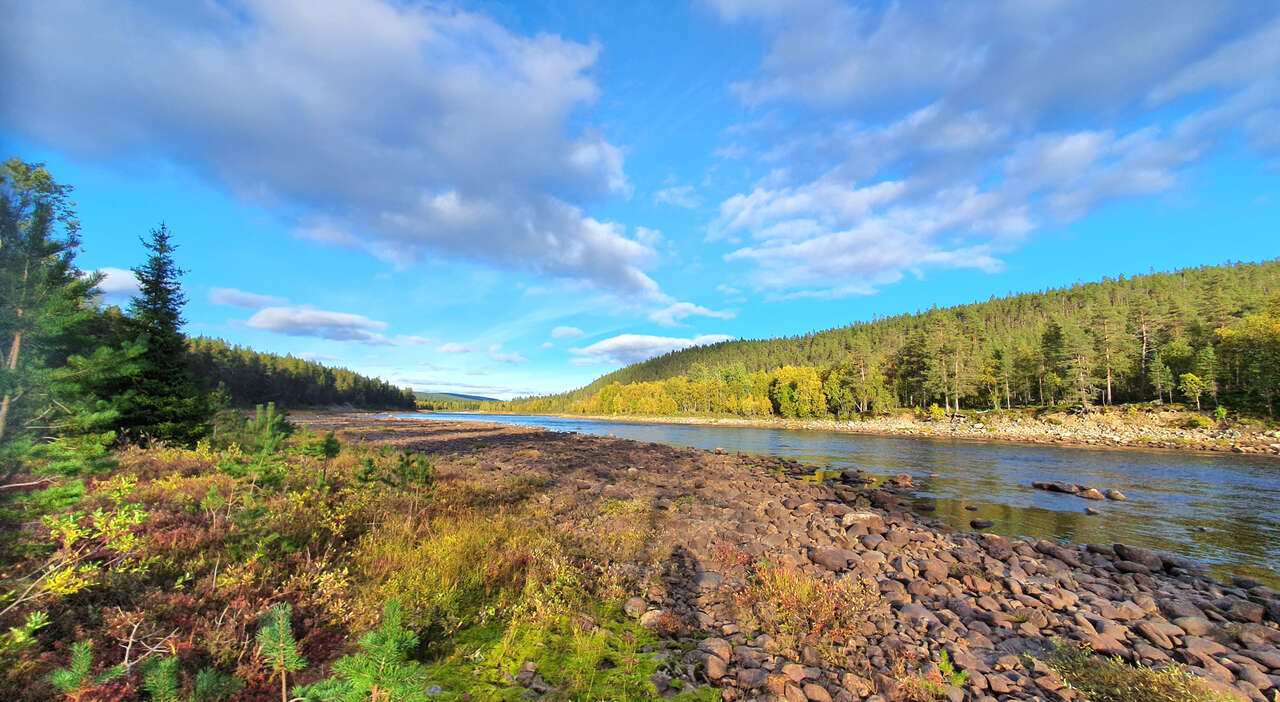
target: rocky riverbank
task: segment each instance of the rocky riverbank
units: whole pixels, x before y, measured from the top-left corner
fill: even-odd
[[[1280,686],[1280,596],[1260,583],[1239,577],[1228,585],[1202,576],[1192,562],[1119,544],[1082,547],[954,530],[906,511],[903,500],[911,488],[910,475],[875,485],[870,477],[851,470],[818,485],[796,479],[814,468],[788,461],[498,425],[316,416],[298,419],[318,429],[339,429],[346,438],[411,448],[431,456],[441,475],[483,483],[520,475],[537,480],[539,508],[556,527],[590,538],[618,538],[627,612],[663,636],[663,671],[652,678],[659,694],[713,688],[721,699],[852,700],[1087,700],[1061,655],[1117,656],[1130,664],[1187,671],[1221,699],[1277,700]],[[523,669],[513,678],[537,696],[556,698],[536,669]],[[637,533],[599,534],[601,514],[620,515]]]
[[[1280,429],[1268,429],[1259,425],[1225,424],[1210,421],[1197,414],[1173,410],[1156,410],[1131,413],[1120,411],[1075,415],[1063,412],[1037,416],[1022,412],[963,415],[953,419],[923,420],[910,413],[899,413],[888,416],[853,420],[800,420],[681,416],[677,417],[589,416],[585,418],[607,421],[786,428],[790,429],[991,441],[1002,441],[1079,446],[1231,452],[1259,455],[1280,456]],[[1194,426],[1193,416],[1209,426]]]

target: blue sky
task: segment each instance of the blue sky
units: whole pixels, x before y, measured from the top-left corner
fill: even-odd
[[[373,0],[262,0],[182,3],[49,0],[12,7],[0,37],[0,141],[4,154],[46,163],[59,181],[74,185],[85,236],[81,266],[107,271],[107,300],[127,300],[140,237],[163,220],[177,237],[189,295],[188,331],[347,367],[416,388],[507,396],[571,389],[623,364],[696,342],[797,334],[863,319],[1112,276],[1280,255],[1280,4],[1252,2],[994,2],[853,3],[834,0],[696,0],[690,3],[422,3]]]

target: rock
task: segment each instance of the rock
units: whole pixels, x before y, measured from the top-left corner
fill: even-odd
[[[814,563],[832,571],[839,571],[847,569],[850,562],[858,558],[855,552],[845,549],[813,549],[808,558]]]
[[[728,665],[726,661],[715,655],[707,655],[705,659],[705,666],[707,677],[711,680],[719,680],[726,675]]]
[[[1214,625],[1202,616],[1185,616],[1174,619],[1172,623],[1188,634],[1194,636],[1204,636],[1214,629]]]
[[[1085,487],[1076,493],[1078,497],[1085,499],[1099,501],[1105,499],[1104,494],[1092,487]]]
[[[818,685],[813,683],[808,683],[803,686],[803,692],[807,700],[814,702],[832,702],[831,696],[825,689]]]
[[[1231,618],[1237,621],[1244,622],[1259,623],[1263,620],[1266,610],[1263,605],[1244,600],[1235,600],[1227,610],[1227,615]]]
[[[970,526],[975,529],[985,529],[994,526],[994,521],[978,518],[970,521]]]
[[[1074,494],[1079,490],[1076,486],[1069,484],[1059,482],[1037,481],[1032,483],[1033,488],[1048,491],[1069,494]]]
[[[679,621],[677,617],[670,612],[658,609],[653,609],[645,612],[640,618],[639,622],[641,626],[652,631],[661,632],[668,632],[673,631],[679,627]]]
[[[738,686],[747,689],[758,689],[765,686],[768,677],[765,670],[757,668],[744,668],[737,671],[736,680]]]
[[[694,582],[696,587],[703,590],[710,589],[714,589],[720,586],[723,580],[722,576],[718,573],[710,571],[699,572],[695,577]]]
[[[851,512],[841,516],[841,523],[846,529],[855,525],[860,525],[865,529],[867,533],[880,534],[885,533],[885,525],[883,519],[879,514],[872,512]]]
[[[1120,490],[1113,488],[1108,488],[1103,493],[1107,499],[1117,501],[1124,501],[1128,499]]]
[[[642,598],[637,596],[629,598],[624,605],[624,610],[626,614],[632,617],[638,617],[647,611],[648,605],[646,601]]]
[[[1160,556],[1150,551],[1117,543],[1113,545],[1118,556],[1123,560],[1141,564],[1154,572],[1161,572],[1164,568],[1164,563]]]
[[[716,637],[713,637],[702,640],[698,645],[699,649],[707,652],[717,657],[726,662],[731,660],[732,653],[732,649],[730,645],[726,640]]]
[[[1084,510],[1085,513],[1089,515],[1097,515],[1101,513],[1098,509],[1091,507],[1086,507]]]
[[[917,564],[919,571],[929,583],[940,583],[947,579],[949,572],[949,566],[944,562],[937,559],[926,559]]]

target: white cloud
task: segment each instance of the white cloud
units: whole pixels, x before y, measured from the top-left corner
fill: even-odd
[[[1263,153],[1280,151],[1280,103],[1280,8],[1239,3],[1021,3],[891,4],[855,7],[837,0],[711,0],[724,21],[756,25],[770,46],[756,74],[734,88],[745,104],[771,107],[759,120],[726,131],[735,152],[774,170],[749,189],[724,199],[707,235],[737,245],[725,258],[755,264],[751,282],[780,296],[834,296],[874,292],[875,287],[936,266],[1000,270],[1000,258],[1045,224],[1081,218],[1109,200],[1155,194],[1177,187],[1182,170],[1234,135]]]
[[[209,292],[209,300],[215,304],[238,307],[256,310],[271,306],[280,306],[288,304],[288,300],[284,298],[247,292],[232,288],[212,287]]]
[[[448,342],[436,348],[436,352],[451,354],[470,353],[471,349],[464,345],[453,342]]]
[[[361,315],[321,310],[305,307],[281,307],[266,307],[255,313],[246,323],[247,327],[295,336],[309,336],[342,341],[354,341],[374,345],[395,345],[392,341],[379,333],[386,328],[386,324]]]
[[[681,185],[662,188],[654,194],[654,202],[660,204],[667,204],[688,209],[695,209],[700,206],[702,200],[691,185]]]
[[[572,359],[573,364],[580,365],[601,362],[620,364],[630,364],[696,345],[707,345],[729,340],[733,337],[722,335],[699,335],[692,338],[678,338],[646,335],[622,334],[595,343],[584,348],[570,350],[580,358]]]
[[[664,239],[660,230],[653,229],[641,226],[635,227],[635,236],[636,240],[643,244],[652,248],[660,244]]]
[[[497,362],[509,364],[520,364],[527,363],[528,359],[518,352],[503,352],[501,344],[492,344],[489,349],[489,358]]]
[[[434,343],[434,339],[426,337],[411,335],[398,335],[394,338],[398,344],[405,345],[424,345]]]
[[[667,307],[654,311],[649,315],[649,319],[663,326],[680,326],[679,321],[691,316],[698,316],[722,319],[731,319],[737,314],[733,311],[717,311],[689,302],[675,302]]]
[[[334,356],[322,354],[317,352],[304,352],[296,354],[297,358],[308,361],[315,362],[342,363],[342,359]]]
[[[391,0],[336,0],[166,4],[68,0],[19,4],[6,13],[0,60],[7,76],[0,105],[0,121],[13,132],[85,158],[127,157],[177,162],[242,199],[298,213],[297,234],[315,240],[364,249],[406,266],[432,255],[451,256],[582,281],[629,296],[654,296],[658,286],[643,271],[656,254],[627,235],[622,225],[589,217],[582,207],[602,199],[630,194],[622,150],[590,125],[590,110],[600,93],[591,73],[602,47],[545,33],[526,35],[449,4],[402,3]]]
[[[104,276],[96,288],[105,296],[118,297],[131,297],[140,293],[139,284],[135,275],[131,270],[109,267],[98,268],[96,272]]]
[[[584,332],[580,328],[569,326],[556,326],[551,332],[552,339],[570,339],[583,336]]]

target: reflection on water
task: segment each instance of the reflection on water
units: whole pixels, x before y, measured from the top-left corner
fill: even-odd
[[[837,471],[852,467],[883,477],[905,472],[916,477],[916,504],[935,507],[934,511],[920,510],[963,530],[976,517],[996,522],[990,531],[1011,535],[1054,538],[1081,543],[1121,542],[1190,557],[1213,565],[1216,572],[1250,574],[1280,586],[1280,461],[1271,458],[1230,454],[1101,449],[741,427],[610,422],[558,417],[436,413],[399,415],[406,418],[497,422],[687,446],[781,456]],[[1119,489],[1130,499],[1126,502],[1096,502],[1030,488],[1032,480],[1059,481]],[[1100,515],[1085,515],[1085,506],[1099,509]]]

